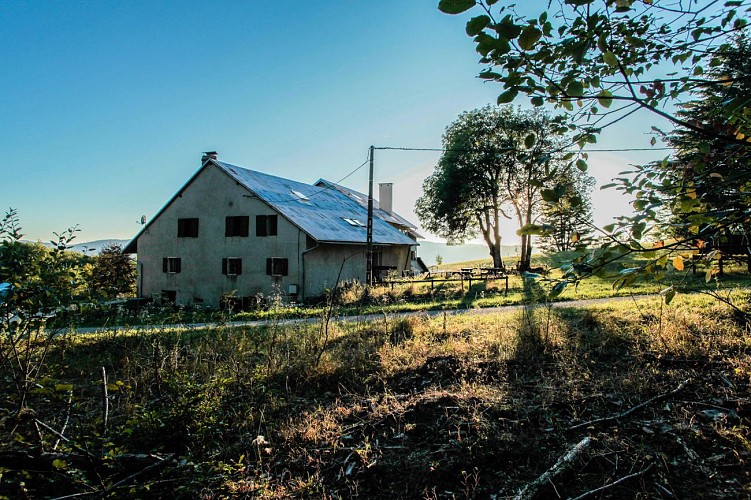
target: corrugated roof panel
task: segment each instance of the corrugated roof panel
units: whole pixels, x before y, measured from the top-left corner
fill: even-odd
[[[394,211],[390,214],[380,208],[379,201],[374,199],[374,215],[390,223],[405,227],[414,235],[419,238],[424,238],[416,231],[417,227],[412,223]],[[314,185],[322,185],[330,187],[341,192],[362,206],[367,209],[368,200],[368,196],[352,189],[320,178]]]
[[[246,169],[219,161],[213,162],[280,213],[315,239],[322,242],[367,243],[366,228],[348,223],[345,218],[355,219],[365,222],[367,218],[367,208],[331,185],[327,186],[310,185],[287,179]],[[377,216],[373,218],[373,243],[380,245],[398,244],[415,245],[415,241]]]

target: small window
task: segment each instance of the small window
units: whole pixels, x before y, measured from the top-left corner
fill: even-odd
[[[181,258],[173,257],[163,258],[163,272],[169,274],[175,274],[181,272]]]
[[[222,274],[230,276],[236,276],[242,274],[242,258],[222,258]]]
[[[227,216],[225,219],[226,223],[225,230],[225,237],[247,237],[249,234],[249,216]]]
[[[359,220],[357,219],[342,217],[346,222],[352,226],[359,227],[366,227],[366,225]]]
[[[295,190],[290,191],[294,197],[295,196],[299,201],[304,202],[309,202],[309,198],[303,194]]]
[[[261,237],[266,236],[272,236],[277,235],[278,220],[277,215],[257,215],[256,218],[256,235]]]
[[[273,276],[288,276],[288,258],[266,258],[266,274]]]
[[[198,237],[199,218],[178,218],[178,237],[181,238],[183,237],[196,238]]]

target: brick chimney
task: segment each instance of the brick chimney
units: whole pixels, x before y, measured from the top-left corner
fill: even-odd
[[[380,208],[389,214],[392,214],[393,208],[393,183],[379,183],[379,204]]]
[[[217,160],[219,154],[215,151],[208,151],[203,153],[201,160],[201,165],[205,164],[208,160]]]

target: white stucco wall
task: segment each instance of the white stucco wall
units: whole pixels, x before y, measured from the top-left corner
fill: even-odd
[[[302,231],[215,166],[209,165],[200,172],[145,230],[138,238],[139,296],[159,299],[164,291],[175,291],[177,303],[184,305],[201,304],[215,308],[219,306],[222,295],[233,293],[237,297],[247,297],[261,293],[266,296],[280,292],[286,301],[317,297],[336,284],[341,269],[340,282],[355,279],[365,282],[365,245],[315,243]],[[375,249],[381,253],[381,266],[394,266],[399,274],[408,266],[409,246],[382,246]],[[249,216],[249,235],[245,237],[225,237],[225,220],[226,216]],[[278,215],[277,236],[256,237],[256,215]],[[198,238],[177,237],[179,218],[199,218]],[[280,277],[266,275],[266,258],[288,258],[288,275]],[[222,275],[222,258],[242,258],[242,274],[235,276]],[[176,257],[181,259],[181,272],[172,274],[163,272],[163,258]],[[290,294],[290,286],[297,286],[297,294]]]
[[[365,282],[366,278],[366,250],[364,245],[331,244],[322,244],[317,248],[308,251],[305,256],[305,296],[309,298],[322,295],[326,289],[335,286],[338,277],[340,283],[353,280]],[[410,248],[405,246],[376,246],[375,251],[381,253],[381,265],[395,267],[399,276],[408,264]]]
[[[138,259],[141,272],[141,297],[159,297],[163,290],[175,290],[178,304],[202,303],[217,308],[221,296],[234,291],[237,297],[249,296],[260,292],[266,295],[273,293],[277,287],[283,294],[287,294],[290,285],[301,283],[300,253],[305,250],[306,236],[293,224],[279,215],[277,236],[256,237],[256,215],[272,215],[277,213],[263,202],[259,200],[219,169],[210,165],[202,171],[141,235],[138,241]],[[249,237],[225,237],[225,216],[249,216]],[[266,260],[270,257],[288,258],[289,271],[287,276],[276,278],[266,275]],[[178,218],[199,218],[198,238],[177,238]],[[242,274],[237,276],[222,275],[222,258],[234,257],[242,259]],[[181,257],[181,272],[174,274],[163,273],[162,261],[166,257]]]

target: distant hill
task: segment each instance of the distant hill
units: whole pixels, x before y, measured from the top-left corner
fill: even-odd
[[[98,255],[104,247],[110,244],[118,244],[123,247],[131,240],[119,239],[103,239],[101,240],[96,240],[88,242],[77,243],[67,248],[67,250],[85,254],[88,255]],[[42,242],[42,244],[48,247],[52,247],[53,245],[50,241]]]
[[[74,251],[81,253],[85,253],[88,255],[99,254],[102,248],[111,244],[117,244],[123,247],[131,240],[119,239],[105,239],[99,240],[75,244],[68,249]]]
[[[449,245],[445,243],[441,243],[426,241],[420,241],[417,253],[428,266],[436,264],[436,256],[441,255],[444,264],[471,260],[484,259],[490,259],[489,252],[487,246],[479,244]],[[518,255],[518,245],[502,245],[501,251],[502,257],[506,257]]]

